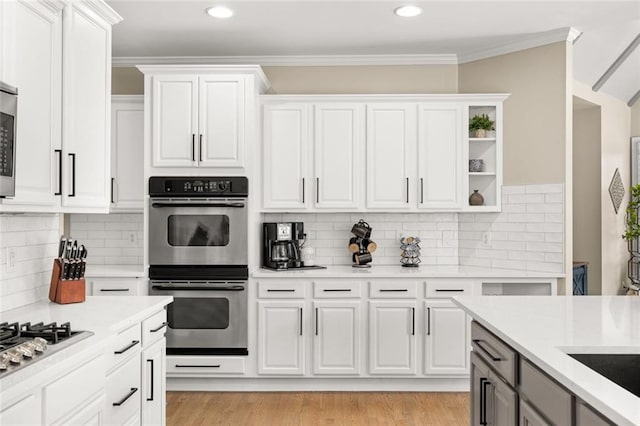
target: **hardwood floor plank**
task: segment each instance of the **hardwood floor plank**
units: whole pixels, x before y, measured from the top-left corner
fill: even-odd
[[[385,392],[167,392],[167,425],[258,425],[262,426],[325,425],[347,426],[356,425],[368,426],[383,425],[438,425],[465,426],[469,424],[469,393]]]

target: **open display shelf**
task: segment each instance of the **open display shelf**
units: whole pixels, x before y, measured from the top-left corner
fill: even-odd
[[[501,205],[500,190],[502,181],[501,170],[501,147],[502,129],[500,104],[494,103],[489,103],[485,105],[468,105],[468,120],[477,115],[486,114],[494,122],[495,130],[495,136],[476,138],[470,131],[466,136],[466,150],[467,157],[465,162],[466,172],[465,187],[466,191],[465,210],[470,211],[501,211]],[[484,197],[484,204],[480,206],[471,206],[468,199],[475,189]],[[473,159],[483,160],[484,166],[481,172],[469,172],[469,162]]]

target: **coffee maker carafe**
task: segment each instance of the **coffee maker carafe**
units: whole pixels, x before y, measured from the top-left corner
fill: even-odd
[[[300,244],[304,237],[303,222],[284,222],[282,223],[263,223],[263,266],[272,269],[281,269],[300,268],[302,264],[300,256]]]

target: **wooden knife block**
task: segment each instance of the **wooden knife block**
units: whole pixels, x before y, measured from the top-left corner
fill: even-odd
[[[49,297],[50,301],[60,304],[80,303],[85,301],[86,293],[86,286],[85,279],[83,278],[75,280],[62,280],[62,275],[63,267],[60,260],[56,258],[54,260],[49,293]]]

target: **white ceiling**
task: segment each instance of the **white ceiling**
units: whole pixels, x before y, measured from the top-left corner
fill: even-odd
[[[527,47],[527,40],[543,40],[539,34],[557,34],[559,29],[572,27],[583,33],[574,45],[574,77],[592,86],[640,32],[640,0],[612,1],[472,1],[439,0],[410,2],[422,6],[425,12],[417,18],[400,18],[391,12],[405,1],[335,1],[327,0],[255,1],[233,0],[223,1],[127,0],[106,0],[125,19],[113,29],[113,56],[121,63],[128,61],[122,57],[131,57],[133,64],[142,57],[287,56],[345,55],[441,55],[431,60],[451,63],[462,62],[507,45]],[[640,48],[639,47],[600,90],[627,101],[640,89]],[[209,17],[204,10],[213,4],[224,4],[235,11],[234,18],[223,20]]]

